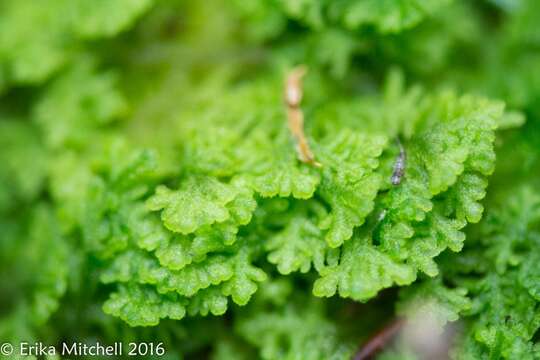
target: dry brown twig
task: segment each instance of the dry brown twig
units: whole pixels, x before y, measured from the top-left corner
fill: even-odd
[[[301,162],[310,164],[317,167],[321,167],[320,163],[316,161],[314,156],[310,148],[304,133],[304,117],[300,105],[303,94],[302,78],[307,72],[307,68],[302,65],[293,69],[287,76],[285,86],[285,101],[287,108],[288,125],[296,143],[297,154]]]

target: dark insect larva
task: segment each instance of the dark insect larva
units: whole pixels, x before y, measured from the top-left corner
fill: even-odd
[[[396,186],[400,184],[405,173],[406,161],[406,155],[405,150],[398,138],[397,140],[399,148],[399,154],[394,165],[393,171],[391,179],[391,183]]]

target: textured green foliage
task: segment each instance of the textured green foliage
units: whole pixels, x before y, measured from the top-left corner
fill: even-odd
[[[162,219],[166,227],[171,231],[186,234],[194,232],[202,226],[224,222],[240,212],[239,217],[242,217],[242,212],[250,213],[249,208],[253,210],[255,204],[249,191],[246,192],[245,185],[241,181],[237,184],[224,184],[212,178],[195,177],[186,179],[178,191],[174,192],[164,187],[157,187],[155,195],[148,200],[147,205],[149,209],[154,211],[164,209],[162,213]],[[247,222],[251,216],[247,214]]]
[[[300,203],[294,203],[294,208],[289,211],[291,218],[282,230],[275,233],[267,242],[266,248],[269,252],[268,257],[269,262],[277,265],[278,271],[283,274],[289,274],[295,271],[308,272],[313,267],[319,271],[324,267],[327,254],[331,256],[326,244],[322,239],[322,230],[309,218],[317,216],[317,213],[324,212],[324,208],[319,204],[315,203],[310,204]]]
[[[0,211],[8,210],[20,202],[33,200],[38,196],[43,187],[46,174],[46,165],[45,167],[46,155],[43,151],[43,146],[40,141],[35,127],[30,124],[20,122],[15,119],[3,119],[0,123],[0,146],[2,150],[0,153],[0,160],[3,165],[0,169]]]
[[[477,358],[487,354],[501,358],[518,358],[531,359],[535,358],[534,354],[539,351],[531,340],[533,335],[540,326],[540,317],[534,306],[538,300],[530,296],[526,289],[521,287],[514,274],[510,273],[501,278],[488,277],[479,283],[473,291],[480,291],[472,306],[476,312],[483,312],[471,327],[461,350],[464,358]]]
[[[467,97],[458,100],[451,94],[444,93],[433,98],[434,106],[419,114],[421,120],[414,121],[419,129],[418,135],[413,135],[407,144],[407,172],[400,186],[391,188],[380,200],[384,210],[376,216],[384,215],[361,234],[343,247],[340,263],[322,270],[323,277],[315,283],[315,294],[321,296],[331,296],[338,290],[341,295],[359,300],[369,299],[381,289],[395,284],[404,285],[415,281],[417,269],[431,276],[436,276],[438,271],[433,259],[448,247],[455,252],[461,250],[465,236],[459,231],[466,223],[479,221],[483,207],[477,202],[484,197],[486,182],[484,177],[493,171],[494,155],[492,148],[494,137],[493,131],[501,114],[501,105]]]
[[[444,8],[452,0],[430,0],[426,1],[408,0],[350,0],[335,2],[324,0],[283,1],[265,1],[257,3],[236,2],[239,9],[244,16],[250,17],[252,21],[264,22],[258,25],[254,24],[257,36],[268,35],[274,35],[283,26],[287,18],[295,20],[315,29],[333,26],[340,26],[352,30],[362,27],[372,27],[383,33],[394,33],[411,27],[417,24],[424,18]],[[263,18],[266,16],[270,17],[270,21]]]
[[[77,52],[80,45],[79,41],[83,39],[115,35],[130,25],[134,19],[152,3],[148,0],[123,0],[90,2],[85,0],[68,1],[54,0],[43,2],[21,2],[8,0],[1,4],[2,20],[0,27],[0,53],[2,57],[2,71],[0,75],[0,90],[4,82],[12,82],[33,83],[42,81],[66,62]]]
[[[131,285],[120,287],[118,292],[111,295],[110,299],[105,303],[103,309],[106,313],[119,317],[132,326],[149,325],[157,325],[160,319],[168,317],[176,320],[180,320],[185,316],[186,310],[177,296],[169,295],[165,297],[157,293],[151,289]]]
[[[116,76],[113,72],[97,74],[89,59],[84,58],[79,60],[73,68],[67,71],[53,83],[36,107],[35,116],[36,121],[43,129],[47,144],[53,147],[69,145],[79,146],[85,142],[91,132],[95,132],[96,128],[116,119],[125,113],[126,109],[125,101],[115,87]],[[84,87],[78,86],[84,83]]]
[[[465,288],[448,289],[441,284],[440,278],[433,280],[429,280],[423,283],[408,288],[404,288],[400,293],[402,301],[398,303],[397,312],[403,315],[422,319],[425,317],[432,317],[438,325],[442,327],[448,322],[452,322],[458,320],[460,314],[471,308],[471,301],[466,297],[467,291]]]
[[[314,289],[314,294],[318,296],[331,296],[335,294],[338,288],[341,296],[346,297],[350,297],[359,300],[365,300],[375,296],[380,289],[392,286],[395,283],[399,285],[405,285],[411,283],[414,279],[415,275],[411,268],[406,265],[395,262],[387,255],[378,251],[369,245],[367,237],[358,236],[358,238],[350,241],[342,248],[343,252],[339,264],[325,269],[321,272],[322,277],[315,282]]]
[[[6,280],[2,286],[5,292],[17,290],[20,294],[18,301],[9,304],[12,308],[10,313],[0,322],[0,338],[15,343],[23,341],[37,341],[37,334],[45,325],[53,313],[58,311],[60,300],[66,291],[70,267],[69,260],[70,247],[62,236],[56,220],[50,208],[43,204],[36,204],[36,209],[27,214],[29,220],[26,224],[26,228],[17,232],[3,233],[0,237],[1,241],[5,246],[25,238],[25,248],[17,247],[13,250],[8,248],[2,250],[11,252],[13,259],[3,259],[2,269]],[[18,262],[24,263],[24,271],[17,266]],[[1,224],[4,229],[7,224]]]
[[[537,310],[538,297],[537,286],[538,273],[537,258],[540,217],[540,197],[528,187],[517,188],[517,191],[502,198],[482,225],[480,243],[465,252],[462,256],[463,266],[447,269],[452,274],[460,274],[457,283],[469,289],[472,299],[472,307],[465,315],[472,318],[465,332],[462,346],[455,349],[456,357],[468,359],[490,357],[510,359],[518,358],[529,359],[537,358],[538,348],[531,340],[533,336],[540,327],[540,315]],[[488,255],[481,258],[479,250]]]
[[[408,1],[350,1],[350,5],[341,10],[344,22],[348,28],[354,28],[366,24],[375,26],[380,32],[396,32],[414,26],[424,17],[438,10],[450,2],[449,0],[421,1],[410,0]]]
[[[381,154],[386,138],[376,136],[371,138],[365,137],[361,134],[349,133],[339,133],[327,144],[322,145],[319,157],[324,166],[319,191],[320,196],[330,206],[331,210],[328,217],[323,220],[323,227],[328,229],[326,239],[330,247],[337,247],[352,236],[354,227],[361,225],[374,206],[374,199],[381,184],[382,180],[379,174],[374,174],[373,171],[378,165],[377,157]]]
[[[299,298],[295,299],[289,299],[284,306],[278,306],[273,296],[278,294],[285,297],[289,296],[291,289],[278,280],[265,286],[261,293],[254,301],[254,305],[247,309],[246,315],[241,316],[235,327],[235,331],[243,338],[258,349],[260,359],[274,359],[278,358],[291,359],[298,358],[299,354],[306,359],[349,359],[354,348],[351,343],[340,343],[341,334],[335,324],[331,322],[326,318],[324,305],[320,300]],[[255,305],[264,305],[269,310],[261,311]]]
[[[0,341],[58,343],[164,342],[167,358],[261,359],[348,359],[379,330],[399,316],[408,321],[396,341],[385,343],[382,359],[450,358],[459,359],[539,359],[538,333],[540,326],[540,205],[538,171],[540,164],[540,39],[537,27],[540,11],[537,1],[395,0],[286,0],[192,2],[179,0],[60,0],[24,1],[0,1]],[[320,167],[299,160],[284,97],[287,73],[300,63],[307,66],[299,109],[303,114],[305,138]],[[421,330],[426,319],[449,338],[440,355],[430,356],[407,337],[407,327]],[[398,182],[392,181],[400,156],[402,168]]]

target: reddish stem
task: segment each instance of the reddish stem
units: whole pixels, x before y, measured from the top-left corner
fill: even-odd
[[[387,325],[371,337],[360,349],[355,355],[354,360],[364,360],[371,359],[389,343],[398,333],[402,328],[405,323],[405,320],[401,318],[398,318]]]

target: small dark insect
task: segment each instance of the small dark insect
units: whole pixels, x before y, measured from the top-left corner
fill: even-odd
[[[354,360],[365,360],[374,358],[375,355],[385,347],[388,343],[392,341],[405,324],[405,320],[401,318],[395,320],[386,326],[370,338],[361,348],[355,355]]]
[[[405,150],[400,141],[398,137],[397,141],[399,148],[399,154],[394,165],[393,172],[391,179],[391,183],[396,186],[400,184],[405,173],[406,161],[406,155]]]

